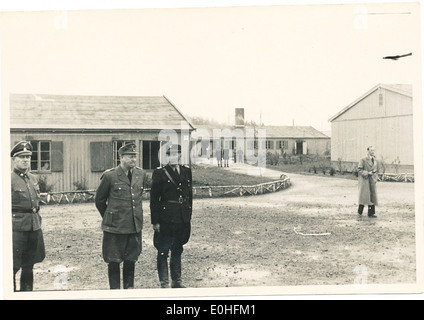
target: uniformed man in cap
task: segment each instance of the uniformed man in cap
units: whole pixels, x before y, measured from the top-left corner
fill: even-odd
[[[14,274],[13,279],[14,291],[17,291],[15,278],[18,271],[21,269],[20,284],[20,291],[32,291],[34,282],[33,269],[34,264],[43,261],[45,257],[45,251],[43,235],[41,227],[41,217],[39,213],[40,207],[40,192],[38,183],[38,179],[35,175],[30,173],[31,163],[32,147],[30,143],[26,141],[20,141],[11,149],[11,156],[13,164],[13,170],[11,174],[12,215],[13,259],[13,268]]]
[[[129,289],[134,288],[134,280],[135,262],[137,261],[142,249],[141,244],[141,236],[143,221],[142,196],[146,182],[146,172],[140,168],[136,166],[137,156],[136,148],[135,144],[131,143],[125,145],[118,150],[120,158],[120,162],[119,166],[105,171],[102,176],[100,184],[96,192],[95,200],[95,204],[102,217],[102,223],[103,237],[102,252],[104,261],[108,264],[108,274],[110,289],[121,289],[121,280],[120,263],[123,262],[123,289]]]
[[[187,243],[189,239],[191,230],[192,202],[192,173],[189,167],[180,164],[181,160],[181,147],[178,145],[171,145],[166,152],[169,162],[166,166],[158,168],[153,172],[150,198],[151,220],[154,231],[154,245],[157,250],[157,267],[160,284],[163,289],[169,287],[168,257],[169,251],[171,251],[170,262],[171,288],[184,288],[181,277],[181,257],[183,250],[183,245]]]

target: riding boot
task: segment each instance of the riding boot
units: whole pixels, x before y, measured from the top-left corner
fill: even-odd
[[[170,269],[172,282],[171,285],[172,288],[184,288],[186,287],[182,284],[181,275],[181,256],[180,254],[174,255],[171,254]]]
[[[168,288],[169,286],[169,279],[168,266],[167,255],[165,254],[158,254],[157,259],[157,267],[159,279],[161,287],[162,288]]]
[[[133,289],[134,287],[134,276],[135,266],[135,262],[131,261],[124,261],[123,264],[123,288],[126,289]]]
[[[108,264],[108,274],[110,289],[120,289],[120,264],[115,262],[112,262]]]
[[[30,270],[22,270],[20,280],[20,291],[33,291],[33,273],[32,269]]]

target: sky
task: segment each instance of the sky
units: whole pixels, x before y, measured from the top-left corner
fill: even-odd
[[[246,120],[272,125],[310,125],[323,132],[332,129],[328,119],[379,83],[416,83],[420,67],[419,8],[416,3],[292,5],[257,5],[241,6],[237,3],[232,6],[165,8],[104,9],[100,6],[84,10],[84,6],[55,8],[45,11],[30,6],[26,12],[5,12],[1,18],[2,102],[6,106],[8,93],[145,96],[164,95],[187,116],[196,116],[233,123],[235,108],[244,108]],[[395,61],[382,59],[383,56],[401,54],[413,52],[412,56]]]

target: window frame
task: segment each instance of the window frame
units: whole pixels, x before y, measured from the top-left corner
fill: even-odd
[[[120,162],[119,152],[118,152],[121,147],[127,144],[131,143],[135,144],[135,140],[113,140],[112,143],[113,161],[113,166],[115,167],[119,166]],[[122,144],[118,147],[118,143]]]
[[[50,140],[29,140],[33,148],[33,155],[35,152],[37,156],[36,158],[38,159],[34,160],[32,155],[31,159],[31,171],[35,172],[44,173],[51,173],[52,171],[52,141]],[[41,144],[43,143],[48,143],[48,151],[42,151],[41,148]],[[48,160],[43,160],[41,156],[42,152],[48,152]],[[44,162],[48,162],[50,168],[46,169],[42,169],[42,163]],[[35,163],[36,161],[36,169],[33,169],[33,163]]]

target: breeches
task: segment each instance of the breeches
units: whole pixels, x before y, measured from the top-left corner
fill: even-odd
[[[114,262],[119,263],[123,261],[137,261],[140,254],[142,250],[141,241],[141,232],[132,234],[117,234],[106,232],[104,232],[102,251],[104,261],[107,263]]]

